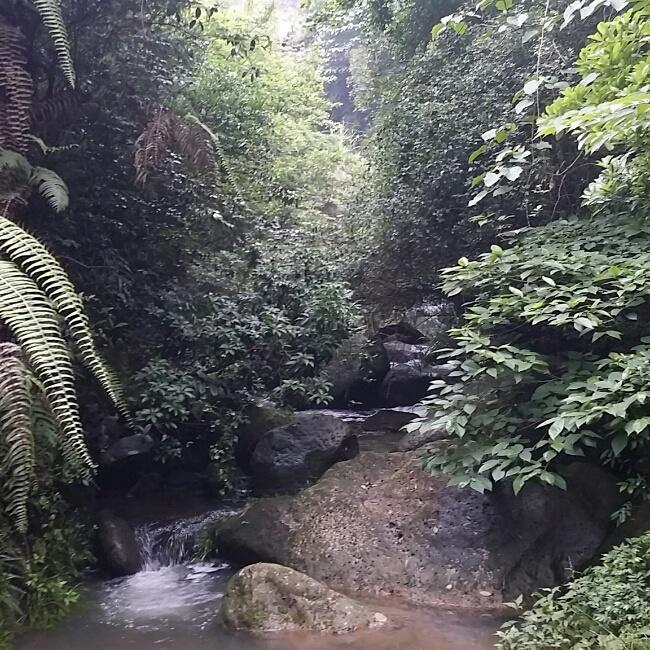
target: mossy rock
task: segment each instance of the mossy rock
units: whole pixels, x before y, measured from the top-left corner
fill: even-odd
[[[303,630],[322,633],[343,634],[363,629],[383,627],[389,623],[387,617],[381,613],[331,589],[306,575],[286,567],[275,564],[258,563],[244,568],[231,579],[225,591],[221,606],[221,619],[227,627],[255,634]]]

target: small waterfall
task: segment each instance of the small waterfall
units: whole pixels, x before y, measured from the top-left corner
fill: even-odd
[[[136,538],[140,554],[142,571],[155,571],[164,567],[176,566],[189,563],[196,558],[197,545],[208,526],[236,512],[235,510],[219,510],[184,519],[163,523],[143,524],[136,529]]]

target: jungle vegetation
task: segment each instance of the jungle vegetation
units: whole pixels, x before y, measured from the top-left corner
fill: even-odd
[[[427,470],[448,476],[452,484],[484,492],[505,481],[517,492],[530,480],[564,488],[563,468],[575,457],[585,457],[614,471],[628,500],[616,517],[623,522],[648,495],[650,319],[650,185],[650,7],[647,0],[484,0],[477,5],[456,0],[311,0],[303,4],[304,26],[282,30],[274,2],[198,2],[190,0],[1,0],[0,22],[0,648],[18,627],[54,625],[79,598],[74,581],[92,562],[92,502],[106,423],[152,438],[160,465],[193,463],[197,453],[213,465],[222,494],[232,486],[234,444],[247,406],[264,396],[291,408],[328,404],[330,387],[323,372],[342,342],[367,330],[366,323],[426,300],[450,299],[462,315],[446,359],[456,367],[451,379],[433,384],[426,417],[409,426],[415,430],[445,426],[452,443],[421,459]],[[530,611],[500,634],[502,648],[637,647],[646,634],[647,588],[634,593],[629,617],[597,606],[631,581],[647,581],[647,538],[641,537],[612,550],[604,562],[565,587],[540,596]]]

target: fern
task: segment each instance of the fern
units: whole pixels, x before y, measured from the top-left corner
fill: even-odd
[[[55,47],[61,69],[70,86],[74,89],[76,81],[75,73],[67,31],[62,15],[61,8],[58,0],[33,0],[42,20],[50,35]]]
[[[231,168],[227,163],[224,149],[218,136],[211,129],[192,114],[188,114],[185,119],[199,128],[206,133],[212,143],[217,154],[218,159],[221,166],[224,170],[226,176],[238,199],[243,207],[247,207],[247,203],[244,197],[238,182]]]
[[[69,195],[67,186],[60,176],[51,170],[41,167],[33,167],[23,155],[14,151],[0,149],[0,202],[10,203],[16,199],[22,199],[32,189],[36,189],[48,202],[57,213],[66,209],[69,204]]]
[[[28,138],[31,128],[31,112],[33,97],[33,81],[27,70],[27,59],[25,48],[24,38],[20,30],[5,23],[0,18],[0,147],[23,153],[27,150]]]
[[[31,399],[28,370],[22,360],[20,347],[9,343],[1,343],[0,348],[0,442],[5,448],[2,466],[2,473],[6,478],[3,484],[4,497],[7,514],[12,517],[18,530],[24,533],[27,528],[27,503],[34,471],[34,442],[31,426]]]
[[[48,169],[41,167],[33,167],[30,179],[30,185],[36,188],[41,195],[46,199],[52,208],[57,212],[62,212],[69,206],[69,198],[68,189],[65,183],[58,174]]]
[[[211,129],[192,114],[188,114],[182,118],[173,112],[161,109],[156,117],[150,121],[136,142],[135,154],[136,182],[143,186],[152,172],[159,170],[172,148],[198,170],[211,170],[217,175],[222,168],[226,177],[242,206],[247,208],[247,204],[236,178],[226,161],[226,156],[218,136]]]
[[[0,216],[0,251],[16,264],[34,281],[53,303],[59,313],[64,319],[69,329],[70,336],[79,351],[81,360],[94,375],[128,423],[132,426],[132,419],[118,381],[97,352],[94,344],[90,327],[82,302],[65,272],[58,262],[38,240],[7,218]]]
[[[8,328],[24,352],[30,365],[41,384],[51,410],[60,430],[63,455],[67,463],[78,470],[81,475],[87,478],[91,478],[93,465],[86,446],[77,404],[72,364],[67,344],[60,329],[57,313],[43,291],[12,262],[0,260],[0,318]]]

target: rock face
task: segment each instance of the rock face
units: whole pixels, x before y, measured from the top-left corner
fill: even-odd
[[[289,424],[293,417],[290,411],[278,408],[270,404],[254,404],[245,408],[243,414],[247,420],[246,424],[237,431],[237,441],[235,449],[235,457],[238,463],[242,468],[247,469],[254,451],[258,443],[267,432],[275,428]]]
[[[390,364],[386,350],[382,342],[378,339],[368,342],[364,339],[355,338],[340,347],[335,358],[328,366],[325,372],[332,385],[331,394],[333,399],[332,406],[344,408],[352,401],[372,406],[378,404],[378,390],[381,382],[390,368]]]
[[[426,396],[431,380],[431,376],[422,370],[410,364],[404,363],[394,365],[389,371],[381,385],[380,392],[382,403],[388,406],[401,406],[414,405]]]
[[[445,479],[428,475],[417,466],[415,453],[365,453],[354,460],[336,465],[316,484],[295,497],[260,499],[239,515],[225,522],[217,533],[217,543],[223,554],[239,562],[257,560],[280,563],[306,573],[335,589],[385,595],[393,594],[415,603],[460,606],[496,607],[516,596],[565,581],[573,568],[580,568],[594,557],[610,528],[610,515],[621,503],[615,480],[601,469],[584,464],[572,465],[567,491],[530,483],[516,498],[509,486],[500,486],[496,492],[487,494],[447,487]]]
[[[102,511],[99,516],[98,525],[98,555],[103,567],[111,577],[119,577],[136,573],[140,567],[140,558],[134,530],[129,523],[107,511]]]
[[[381,409],[364,420],[362,427],[364,431],[398,431],[407,424],[419,415],[415,410],[399,410]]]
[[[405,433],[398,445],[399,451],[413,451],[431,443],[440,441],[450,437],[444,425],[443,425],[432,429],[423,431],[419,430]]]
[[[108,449],[102,459],[103,464],[108,465],[119,462],[131,457],[147,455],[153,450],[153,441],[151,437],[145,434],[134,434],[134,435],[123,437],[114,442]]]
[[[379,612],[330,589],[325,585],[303,574],[283,566],[259,563],[246,567],[232,577],[227,586],[221,605],[221,619],[227,627],[237,630],[244,630],[254,634],[293,631],[325,632],[338,634],[351,632],[366,628],[380,628],[388,623],[387,617]]]
[[[404,343],[397,341],[391,340],[384,343],[390,363],[405,363],[412,361],[427,360],[429,349],[428,345],[415,345]]]
[[[358,441],[349,424],[329,415],[305,412],[296,414],[293,421],[288,425],[271,430],[259,441],[251,458],[250,467],[255,494],[284,493],[293,492],[298,490],[319,477],[336,462],[352,458],[359,453]]]
[[[407,344],[412,345],[422,344],[427,342],[427,338],[424,334],[411,324],[405,320],[401,320],[383,325],[378,331],[379,336],[386,341],[390,340],[397,341]]]

